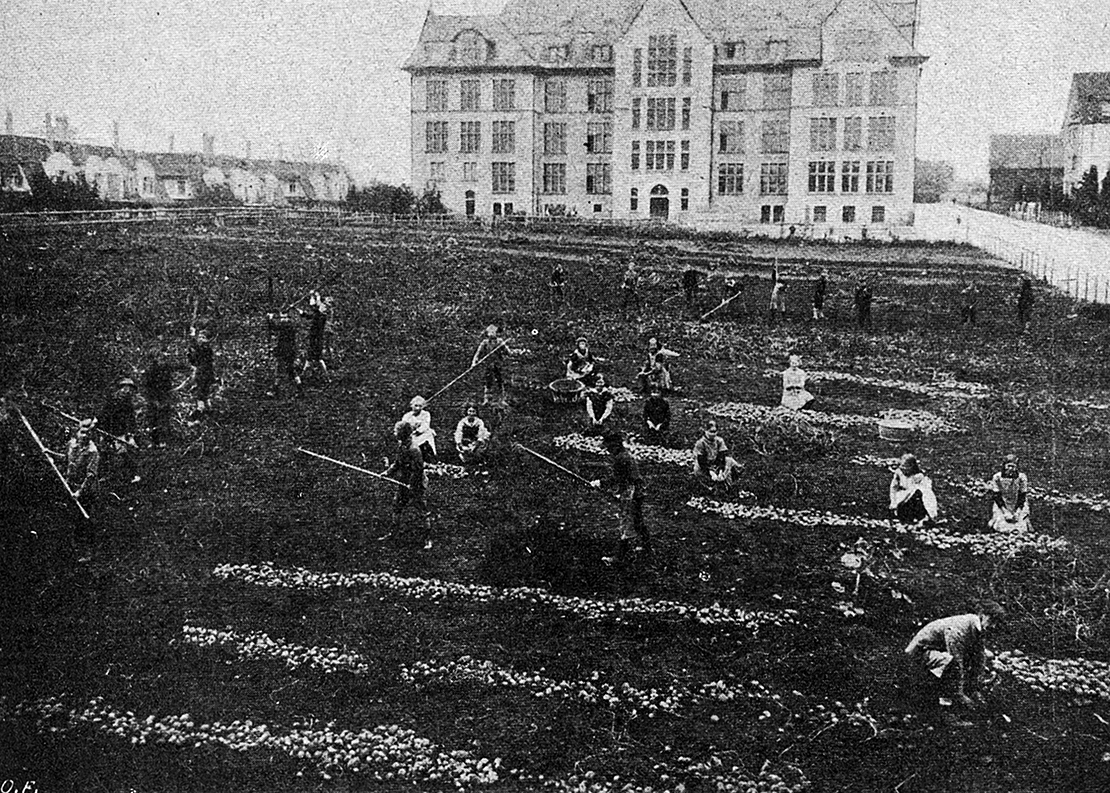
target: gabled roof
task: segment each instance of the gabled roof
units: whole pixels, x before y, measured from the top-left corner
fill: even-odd
[[[618,42],[642,8],[646,0],[510,0],[498,16],[441,16],[429,13],[415,51],[405,64],[406,70],[453,66],[450,43],[459,32],[472,28],[497,44],[497,55],[485,67],[522,67],[597,66],[589,60],[588,44]],[[786,41],[786,60],[820,58],[822,24],[843,0],[674,0],[682,3],[698,26],[715,42],[746,41],[748,53],[741,61],[764,62],[768,60],[767,41]],[[917,0],[864,0],[884,15],[907,41],[907,53],[913,55]],[[570,60],[553,62],[543,56],[549,48],[570,46]]]
[[[1064,167],[1065,157],[1061,137],[1055,134],[1039,134],[1037,135],[991,135],[989,143],[989,169],[993,171],[997,169],[1059,169]]]
[[[1064,122],[1064,126],[1079,124],[1110,123],[1110,73],[1103,72],[1075,73],[1072,80]]]

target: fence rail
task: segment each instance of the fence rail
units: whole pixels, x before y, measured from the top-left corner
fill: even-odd
[[[1094,303],[1110,304],[1110,235],[1086,230],[1056,227],[965,207],[946,205],[917,205],[916,212],[919,231],[926,240],[968,243],[984,250],[1029,275],[1057,287],[1073,298]]]

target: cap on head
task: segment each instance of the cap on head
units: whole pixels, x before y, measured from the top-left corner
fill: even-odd
[[[489,335],[496,335],[499,329],[496,324],[489,324],[486,329],[486,333]]]
[[[422,408],[426,405],[426,401],[423,397],[418,395],[412,398],[410,402],[410,407],[414,409],[418,407]]]
[[[588,341],[586,336],[580,336],[576,338],[576,343],[585,343]]]
[[[91,431],[96,425],[98,421],[94,418],[88,418],[80,421],[78,425],[78,429],[86,431]]]

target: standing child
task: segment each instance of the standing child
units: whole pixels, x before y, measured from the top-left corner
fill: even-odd
[[[621,504],[621,533],[616,557],[603,557],[606,564],[611,564],[615,561],[622,564],[627,561],[628,555],[634,547],[648,555],[652,553],[651,539],[643,518],[644,482],[637,464],[626,447],[621,432],[612,431],[603,436],[603,444],[611,460],[612,483]],[[591,485],[600,489],[600,480],[594,480]]]
[[[214,353],[213,347],[205,329],[190,328],[191,342],[188,355],[188,361],[192,368],[192,376],[194,383],[194,391],[196,402],[196,414],[200,415],[211,409],[211,390],[215,384]]]
[[[395,426],[394,433],[398,448],[396,458],[387,468],[383,475],[397,479],[402,484],[398,486],[393,513],[393,523],[395,527],[406,508],[411,506],[420,515],[425,536],[425,549],[432,548],[432,541],[430,537],[431,525],[426,495],[427,483],[427,474],[425,470],[425,462],[412,426],[403,420]]]
[[[825,300],[828,286],[827,273],[822,271],[814,286],[813,301],[813,320],[816,321],[826,318],[823,312],[823,307]]]
[[[471,368],[478,366],[480,362],[485,361],[486,365],[482,405],[490,405],[490,393],[495,384],[499,391],[499,404],[505,405],[506,401],[506,394],[502,366],[509,352],[507,342],[499,337],[498,325],[492,324],[486,328],[485,334],[473,355]]]

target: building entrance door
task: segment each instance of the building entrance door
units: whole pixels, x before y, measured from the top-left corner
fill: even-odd
[[[473,217],[476,212],[476,200],[474,191],[467,191],[465,194],[465,213],[467,217]]]
[[[662,185],[657,185],[650,191],[650,215],[652,219],[661,220],[667,220],[669,216],[669,204],[668,191],[666,187]]]

